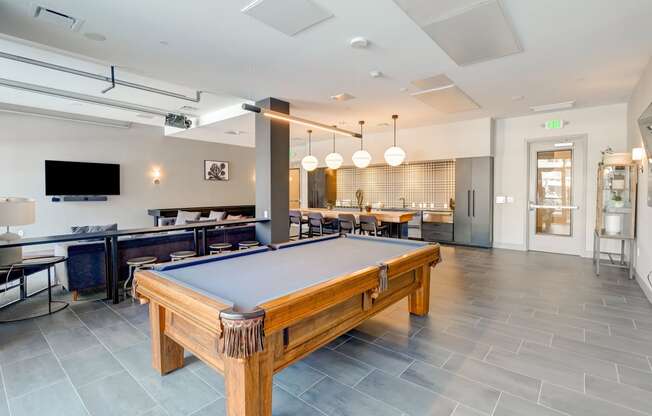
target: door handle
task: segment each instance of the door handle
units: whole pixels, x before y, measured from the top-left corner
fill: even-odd
[[[470,209],[471,211],[471,199],[470,201],[471,195],[470,197],[471,191],[469,190],[467,190],[467,216],[471,217]]]
[[[475,190],[473,190],[472,193],[473,198],[472,199],[472,216],[475,217]]]
[[[555,205],[537,204],[531,201],[529,203],[529,208],[532,212],[535,209],[539,208],[544,209],[565,209],[578,210],[580,206],[574,205]]]

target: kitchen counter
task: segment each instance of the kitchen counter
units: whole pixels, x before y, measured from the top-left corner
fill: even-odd
[[[336,208],[331,210],[324,208],[302,208],[301,210],[304,215],[306,215],[311,212],[320,212],[324,217],[331,218],[337,218],[340,213],[347,213],[355,215],[357,219],[361,215],[374,215],[379,221],[389,223],[406,223],[413,219],[418,213],[413,210],[408,211],[378,210],[373,210],[370,212],[362,211],[339,210]]]

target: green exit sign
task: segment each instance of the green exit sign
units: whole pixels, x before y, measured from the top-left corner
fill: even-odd
[[[545,129],[552,130],[557,129],[561,129],[564,127],[565,123],[563,120],[559,119],[553,119],[551,120],[547,120],[544,125]]]

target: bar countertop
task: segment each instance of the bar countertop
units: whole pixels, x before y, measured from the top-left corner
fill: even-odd
[[[405,223],[411,220],[418,213],[415,211],[389,211],[373,210],[369,212],[363,211],[347,211],[343,210],[339,211],[335,209],[330,210],[325,208],[302,208],[301,211],[304,216],[311,212],[320,212],[324,217],[331,218],[337,218],[340,213],[353,214],[357,218],[361,215],[374,215],[380,222],[395,223]]]

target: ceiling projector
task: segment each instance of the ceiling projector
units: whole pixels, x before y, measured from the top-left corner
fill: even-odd
[[[192,121],[185,116],[180,114],[169,113],[165,118],[165,125],[171,127],[186,129],[190,128],[192,125]]]

